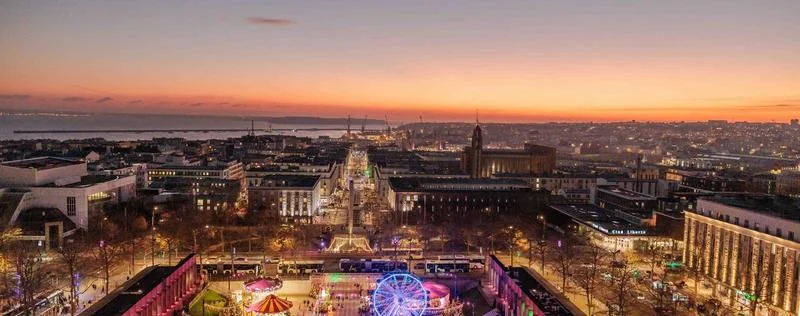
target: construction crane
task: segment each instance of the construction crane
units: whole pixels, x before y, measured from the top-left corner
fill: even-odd
[[[367,117],[366,113],[364,119],[361,129],[361,134],[363,135],[365,133],[367,121]]]

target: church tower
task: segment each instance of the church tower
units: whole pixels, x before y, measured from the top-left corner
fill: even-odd
[[[482,154],[482,131],[479,124],[476,124],[475,128],[473,131],[471,145],[469,155],[471,156],[469,169],[471,178],[481,178]]]

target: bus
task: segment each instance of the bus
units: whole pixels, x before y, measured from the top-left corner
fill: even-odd
[[[313,273],[324,272],[324,260],[282,260],[278,265],[278,274],[309,274]]]
[[[198,264],[198,266],[201,270],[205,270],[209,275],[222,274],[229,274],[233,272],[232,268],[236,270],[236,274],[255,274],[259,273],[262,269],[261,264],[252,262],[250,263],[234,263],[234,264],[218,262],[219,263],[207,263],[202,265]]]
[[[485,263],[485,256],[481,255],[467,255],[469,256],[461,255],[444,255],[442,256],[438,256],[438,260],[442,261],[463,260],[468,260],[470,265],[470,269],[475,270],[480,270],[484,269]]]
[[[339,265],[340,270],[343,272],[381,272],[398,271],[396,270],[404,271],[408,271],[408,263],[401,261],[396,261],[389,259],[341,259]]]
[[[470,264],[469,260],[454,260],[429,260],[425,262],[425,271],[428,273],[442,273],[446,272],[455,273],[461,273],[468,272],[470,268]]]
[[[390,247],[381,249],[382,252],[393,258],[400,258],[407,259],[418,260],[423,258],[423,248],[396,248]]]

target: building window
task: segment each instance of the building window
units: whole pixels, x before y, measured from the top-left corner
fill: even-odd
[[[788,234],[788,239],[790,240],[794,240],[794,233],[793,231],[789,231]]]
[[[76,216],[76,198],[73,196],[69,196],[71,197],[67,197],[67,216]]]
[[[749,220],[744,220],[744,227],[750,228],[749,227]]]

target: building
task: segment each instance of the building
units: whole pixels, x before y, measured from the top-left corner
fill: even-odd
[[[187,306],[192,298],[202,286],[202,280],[198,273],[196,259],[194,254],[190,254],[175,266],[154,266],[146,268],[127,281],[79,315],[84,316],[97,315],[152,316],[181,314],[182,310]]]
[[[525,267],[507,267],[493,255],[490,255],[488,274],[489,273],[492,287],[499,300],[496,304],[502,315],[568,316],[573,315],[586,315],[580,309],[560,294],[558,290],[535,272]]]
[[[415,174],[446,174],[453,175],[462,174],[459,152],[417,152],[370,148],[367,152],[368,157],[371,164],[384,170],[384,172],[392,173]]]
[[[652,228],[639,224],[631,223],[607,210],[591,204],[562,204],[558,205],[551,205],[543,212],[545,223],[552,229],[563,232],[568,231],[586,232],[595,243],[610,251],[620,250],[643,249],[661,239]]]
[[[247,197],[241,185],[241,181],[237,180],[213,178],[205,178],[197,179],[187,178],[169,177],[167,178],[161,178],[157,181],[152,181],[148,189],[152,190],[156,190],[163,196],[177,196],[189,199],[198,211],[219,211],[245,208]]]
[[[800,171],[791,171],[787,170],[776,176],[776,194],[780,195],[793,197],[797,198],[800,197]]]
[[[157,181],[164,178],[178,178],[199,179],[212,178],[234,180],[242,180],[244,185],[245,174],[242,163],[233,161],[235,162],[201,165],[170,165],[166,164],[149,166],[147,171],[148,177],[148,185],[153,181]]]
[[[409,224],[420,223],[435,223],[454,220],[463,220],[467,217],[477,218],[494,216],[498,214],[515,213],[532,213],[532,210],[542,207],[546,204],[550,194],[545,190],[533,190],[526,181],[511,179],[476,179],[454,178],[412,177],[388,177],[389,186],[384,192],[390,208],[397,215],[401,217],[402,221]]]
[[[96,170],[92,170],[88,173],[95,175],[108,175],[125,176],[132,175],[136,177],[137,188],[145,188],[146,184],[148,183],[147,178],[148,177],[147,170],[147,164],[141,163],[135,163],[127,165],[111,168],[105,168]]]
[[[742,192],[746,191],[747,183],[745,180],[709,175],[698,176],[690,175],[683,175],[681,179],[678,190],[696,192]]]
[[[638,223],[652,225],[653,215],[653,211],[657,209],[658,203],[655,197],[624,189],[614,185],[598,185],[595,190],[593,203],[598,205],[603,208],[612,212],[617,216],[622,218],[632,223]]]
[[[276,174],[264,176],[257,186],[252,186],[248,188],[248,199],[252,208],[265,210],[276,215],[285,220],[292,218],[304,218],[310,220],[313,216],[320,215],[320,210],[322,206],[322,192],[327,191],[327,187],[323,189],[323,182],[320,175],[304,175]]]
[[[777,176],[772,173],[763,173],[754,175],[751,179],[751,186],[749,191],[768,194],[777,194]]]
[[[59,181],[73,181],[77,178],[87,175],[87,164],[84,162],[52,157],[40,157],[28,159],[11,161],[0,164],[0,186],[9,187],[25,187],[45,185]]]
[[[337,182],[342,176],[344,171],[340,163],[333,163],[323,166],[313,165],[291,171],[280,168],[267,168],[272,165],[247,170],[248,202],[251,210],[261,210],[270,212],[270,216],[279,217],[287,221],[291,218],[304,218],[308,220],[317,215],[321,215],[321,208],[329,203],[330,198],[337,186]]]
[[[555,195],[562,191],[579,190],[588,190],[596,186],[598,180],[598,176],[584,175],[566,175],[557,173],[547,176],[538,176],[531,178],[531,186],[535,189],[545,189],[551,192],[551,194]]]
[[[105,208],[128,200],[136,195],[136,176],[96,175],[88,175],[86,163],[50,157],[40,157],[29,159],[5,162],[0,165],[0,187],[6,187],[0,194],[9,196],[8,198],[0,197],[0,200],[5,200],[8,213],[0,214],[0,218],[4,221],[0,225],[13,225],[22,211],[31,208],[51,208],[58,209],[80,228],[89,229]]]
[[[148,188],[157,190],[161,193],[177,193],[190,196],[199,209],[206,210],[238,209],[242,212],[247,204],[247,189],[245,175],[242,163],[234,161],[225,163],[220,162],[201,165],[168,165],[168,164],[149,166],[147,172]]]
[[[735,308],[749,308],[750,301],[757,297],[764,309],[758,311],[760,315],[800,315],[800,201],[763,195],[741,196],[717,196],[698,199],[696,210],[685,212],[684,249],[684,262],[689,268],[698,269],[705,276],[713,280],[714,290],[728,299],[726,303]]]
[[[653,179],[643,179],[610,177],[608,178],[604,178],[598,179],[597,184],[602,185],[615,185],[623,189],[655,197],[666,197],[670,190],[670,184],[667,180]]]
[[[471,146],[465,147],[462,153],[461,167],[464,172],[469,174],[471,178],[488,178],[495,174],[524,174],[532,176],[548,174],[552,173],[555,167],[556,155],[556,148],[532,144],[525,144],[523,150],[487,149],[484,148],[482,130],[477,124],[473,132]]]

